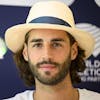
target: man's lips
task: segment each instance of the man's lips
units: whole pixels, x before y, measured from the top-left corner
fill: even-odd
[[[56,68],[54,65],[48,64],[43,64],[42,66],[41,64],[39,68],[45,71],[47,71],[52,70]]]

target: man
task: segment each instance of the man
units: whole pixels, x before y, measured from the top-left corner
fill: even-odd
[[[22,93],[17,94],[16,96],[6,100],[99,100],[100,98],[100,94],[90,91],[83,89],[73,88],[73,84],[80,82],[80,77],[78,76],[78,72],[83,72],[85,68],[84,60],[90,56],[93,50],[94,46],[94,40],[92,36],[89,33],[76,28],[75,27],[74,19],[71,10],[64,3],[56,1],[44,1],[34,4],[34,5],[31,9],[25,24],[16,25],[10,28],[6,31],[5,37],[6,43],[8,47],[14,54],[14,59],[19,70],[21,77],[25,82],[27,85],[32,86],[34,85],[36,89],[33,91],[26,91]]]

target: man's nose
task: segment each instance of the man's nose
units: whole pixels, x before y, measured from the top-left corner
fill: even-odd
[[[45,60],[50,59],[52,59],[52,55],[53,57],[52,52],[53,52],[51,46],[49,45],[45,45],[43,51],[43,57]]]

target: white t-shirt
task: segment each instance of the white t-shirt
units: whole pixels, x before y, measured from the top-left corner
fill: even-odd
[[[78,89],[79,93],[79,100],[100,100],[100,94],[95,92],[84,89]],[[11,98],[7,99],[2,99],[5,100],[33,100],[33,95],[34,91],[30,90],[26,90],[26,91],[18,94]]]

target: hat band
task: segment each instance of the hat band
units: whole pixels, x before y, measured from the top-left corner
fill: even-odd
[[[63,25],[71,27],[72,26],[63,20],[58,18],[45,16],[43,17],[39,17],[35,19],[34,19],[28,23],[45,23],[54,24]]]

